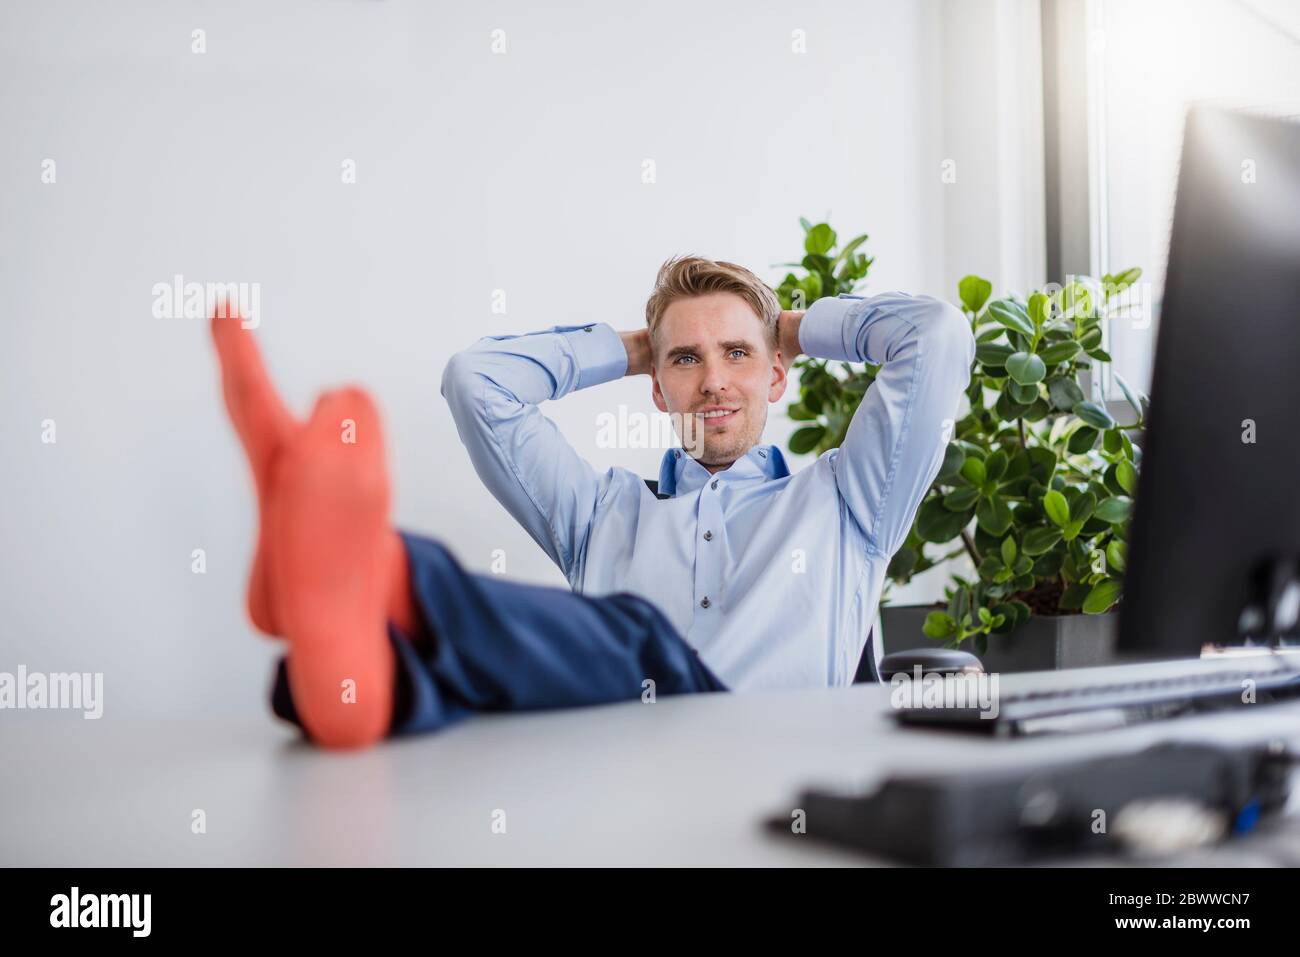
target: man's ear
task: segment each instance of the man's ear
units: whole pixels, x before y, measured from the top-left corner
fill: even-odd
[[[785,393],[788,383],[788,372],[779,350],[773,353],[774,361],[772,367],[772,378],[769,390],[769,403],[773,403],[779,400]]]
[[[662,393],[654,367],[652,364],[650,373],[652,380],[652,398],[656,407],[662,412],[668,412],[666,401]]]

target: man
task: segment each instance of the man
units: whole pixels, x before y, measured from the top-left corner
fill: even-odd
[[[263,521],[249,589],[249,612],[258,628],[288,641],[273,694],[274,709],[324,746],[361,747],[389,734],[435,730],[473,711],[573,706],[662,694],[849,684],[880,598],[885,572],[938,468],[974,356],[974,335],[960,311],[942,301],[898,293],[819,300],[806,313],[782,312],[772,291],[747,269],[688,256],[664,263],[646,308],[647,329],[619,334],[603,323],[556,327],[530,335],[486,337],[448,362],[441,386],[480,478],[568,577],[572,592],[465,573],[441,544],[393,531],[387,522],[388,488],[378,415],[365,393],[354,389],[323,395],[306,425],[295,424],[275,396],[248,333],[227,318],[214,319],[213,330],[223,365],[227,405],[253,466]],[[699,425],[699,440],[664,455],[656,494],[634,473],[616,467],[599,474],[570,447],[538,405],[625,375],[650,374],[655,406]],[[839,448],[792,476],[778,447],[759,445],[769,406],[785,393],[789,366],[801,352],[821,358],[882,363]]]

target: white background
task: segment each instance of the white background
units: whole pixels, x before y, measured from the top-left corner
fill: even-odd
[[[186,280],[261,283],[261,342],[275,377],[296,410],[306,411],[318,389],[351,381],[373,390],[387,415],[398,524],[446,540],[469,568],[487,571],[493,549],[504,549],[510,576],[560,585],[563,577],[478,483],[438,390],[447,357],[481,336],[591,320],[636,329],[658,264],[685,251],[742,262],[773,282],[800,252],[799,216],[830,219],[843,235],[870,232],[870,292],[896,288],[954,298],[959,276],[981,271],[1001,292],[1041,280],[1042,182],[1033,151],[1039,137],[1037,4],[1006,0],[810,3],[420,4],[355,0],[324,3],[6,3],[0,11],[0,286],[4,291],[0,362],[0,670],[104,672],[107,714],[219,714],[262,709],[277,646],[253,633],[243,614],[243,586],[256,520],[250,479],[223,410],[205,322],[152,317],[152,286],[182,273]],[[547,408],[590,462],[655,475],[659,451],[597,449],[596,414],[619,405],[650,411],[648,378],[608,385]],[[766,439],[783,445],[793,426],[774,408]],[[508,314],[491,314],[492,289],[506,290]],[[207,53],[191,53],[192,30],[206,30]],[[507,54],[491,53],[492,30],[506,31]],[[191,573],[193,549],[205,549],[207,574]],[[343,160],[356,161],[357,184],[341,183]],[[795,29],[807,31],[807,54],[791,53]],[[642,184],[642,160],[654,159],[658,182]],[[57,443],[40,442],[44,419],[56,421]],[[56,161],[57,182],[41,183],[43,160]],[[941,182],[943,160],[956,161],[957,182]]]

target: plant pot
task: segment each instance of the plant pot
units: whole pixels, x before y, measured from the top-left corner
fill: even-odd
[[[1118,611],[1111,611],[1101,615],[1032,616],[1023,624],[1009,633],[989,635],[987,652],[978,653],[969,639],[961,649],[977,654],[987,672],[1020,672],[1085,667],[1115,663]],[[932,611],[942,609],[941,605],[902,605],[881,607],[881,627],[885,654],[919,648],[939,647],[941,643],[923,633],[925,617]]]

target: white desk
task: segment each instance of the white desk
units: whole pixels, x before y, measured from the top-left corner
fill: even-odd
[[[892,770],[947,769],[1140,747],[1168,737],[1242,742],[1300,734],[1300,703],[1140,726],[1109,734],[1003,741],[900,729],[888,717],[888,688],[856,686],[828,691],[670,698],[567,711],[477,717],[442,734],[389,741],[368,752],[344,756],[300,744],[293,729],[269,715],[210,722],[138,723],[57,712],[0,712],[0,864],[78,866],[229,865],[802,865],[873,863],[870,859],[805,839],[766,835],[759,824],[767,814],[792,808],[799,789],[812,783],[872,783]],[[1182,864],[1263,864],[1244,843],[1180,860]],[[1300,827],[1269,838],[1300,864]],[[191,834],[191,812],[206,811],[207,834]],[[506,833],[492,833],[494,810],[505,810]],[[1018,676],[1004,676],[1004,691]]]

